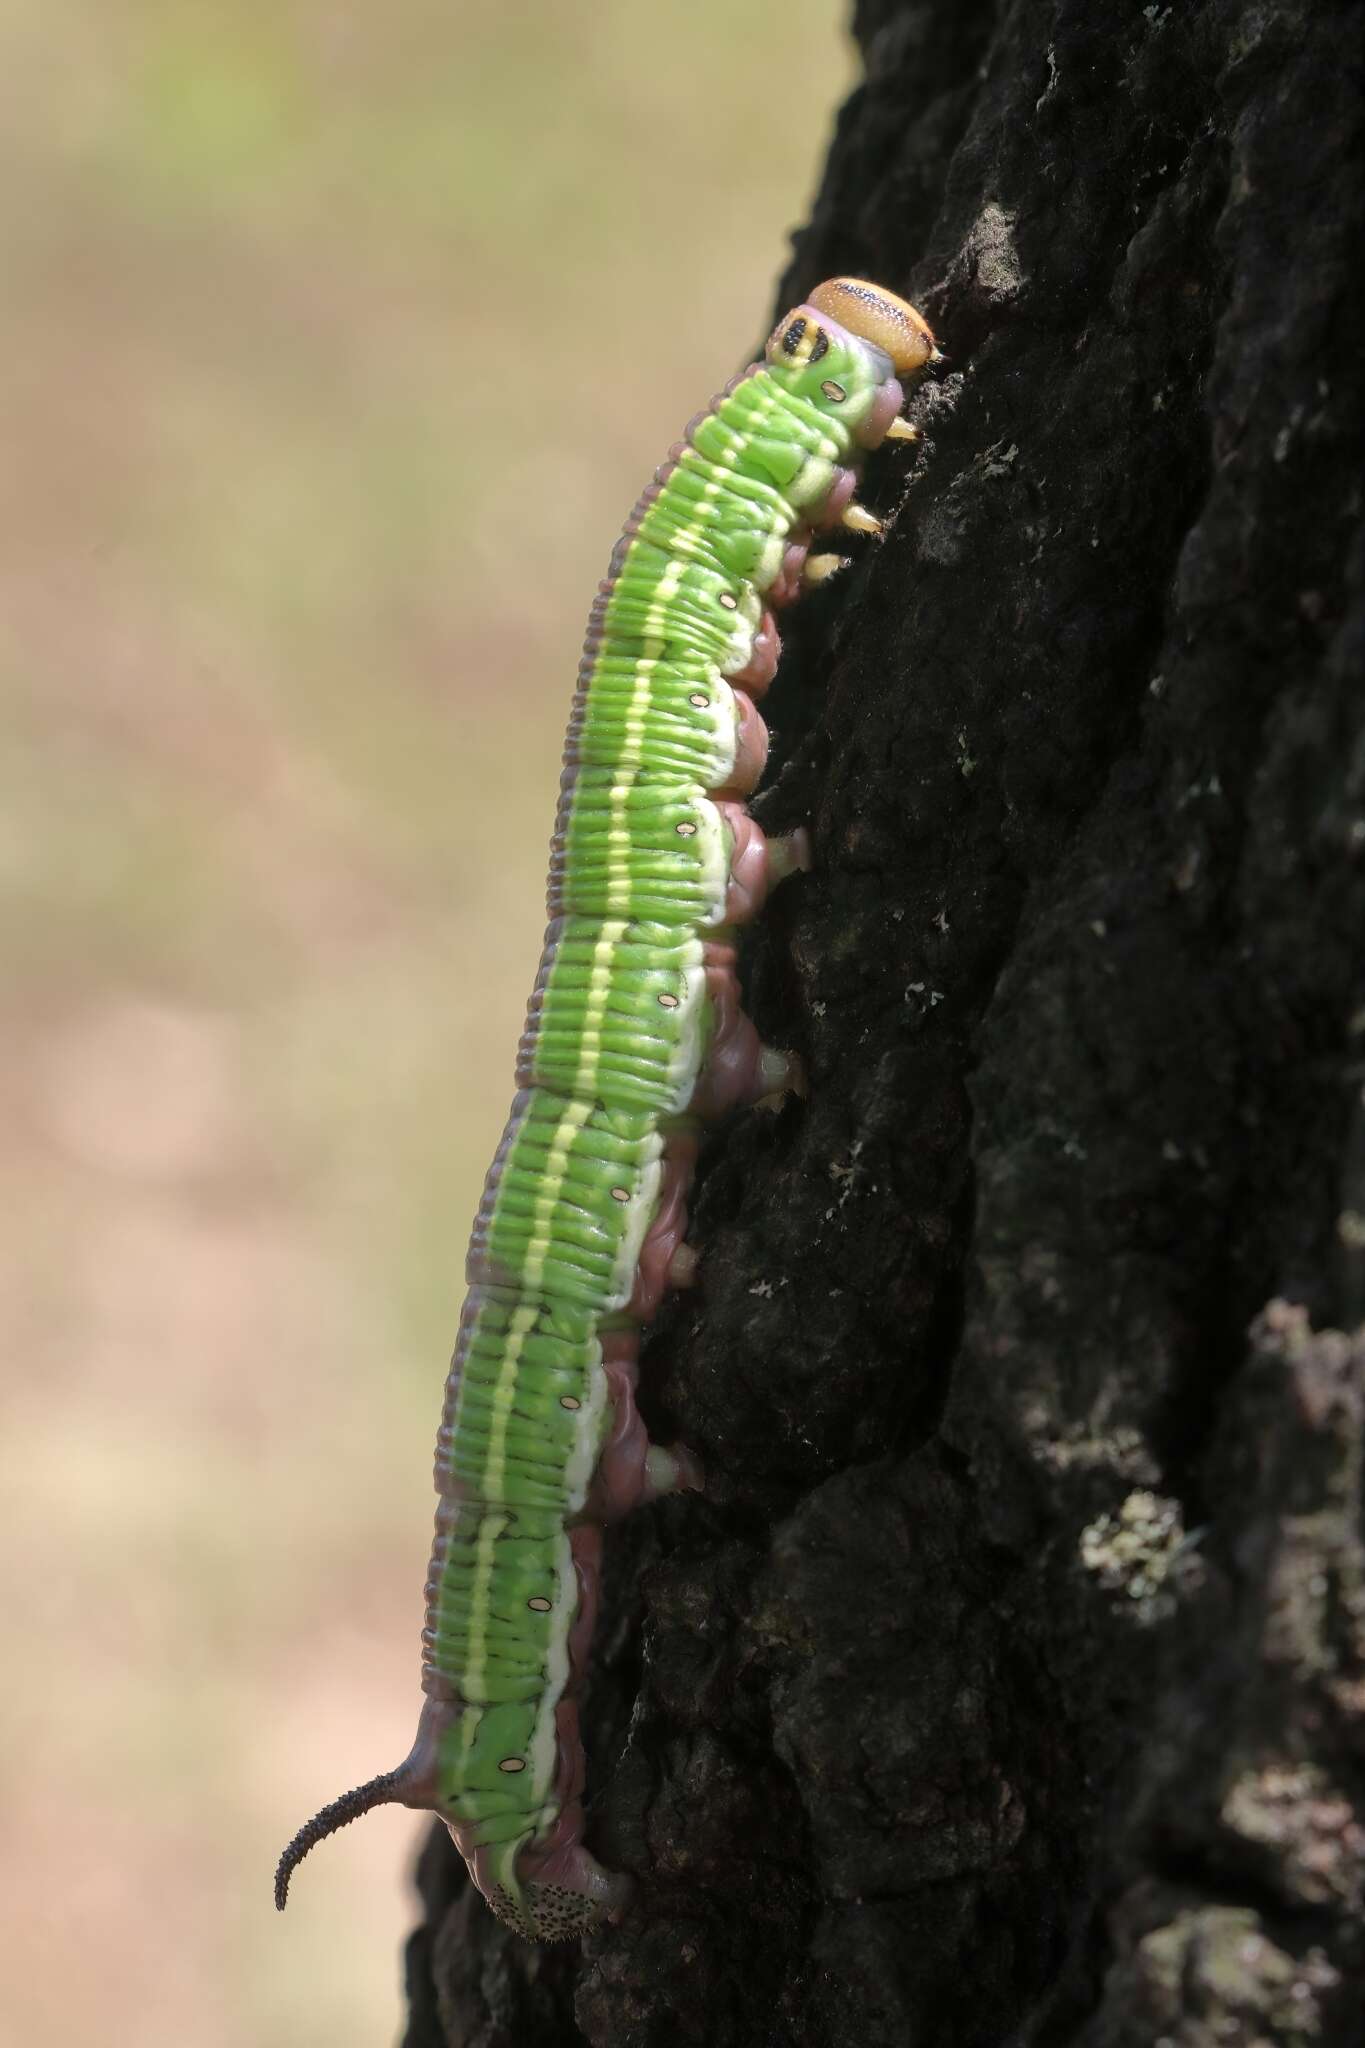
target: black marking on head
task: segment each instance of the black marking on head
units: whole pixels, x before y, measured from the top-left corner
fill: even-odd
[[[830,346],[829,335],[821,328],[817,328],[808,359],[811,365],[817,364],[829,350]]]
[[[807,323],[804,317],[798,316],[789,324],[782,337],[782,346],[787,355],[795,355],[805,334]]]
[[[821,386],[821,392],[833,403],[840,403],[844,401],[847,395],[845,388],[834,379],[826,379]]]

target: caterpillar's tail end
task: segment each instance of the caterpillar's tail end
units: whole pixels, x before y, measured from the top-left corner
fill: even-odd
[[[404,1773],[394,1770],[380,1775],[330,1803],[300,1829],[281,1855],[275,1874],[274,1898],[277,1911],[285,1910],[290,1881],[297,1866],[315,1845],[377,1806],[403,1802],[399,1783]]]
[[[520,1905],[503,1887],[494,1888],[487,1902],[499,1921],[527,1940],[542,1942],[572,1941],[579,1938],[604,1918],[603,1907],[584,1895],[559,1886],[532,1883],[523,1887]]]
[[[618,1919],[630,1901],[631,1887],[628,1879],[614,1872],[607,1879],[607,1885],[587,1893],[569,1886],[533,1880],[521,1884],[519,1901],[503,1886],[493,1886],[487,1895],[488,1904],[499,1921],[528,1940],[551,1943],[577,1940],[607,1920]]]
[[[561,1837],[557,1845],[526,1849],[517,1841],[477,1849],[468,1860],[472,1879],[498,1921],[532,1942],[556,1942],[576,1940],[606,1921],[617,1921],[628,1907],[634,1887],[628,1875],[603,1868],[577,1837],[582,1825],[582,1809],[576,1805],[561,1812],[554,1834]]]

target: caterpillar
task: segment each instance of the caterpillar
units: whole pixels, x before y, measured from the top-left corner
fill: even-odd
[[[739,375],[686,430],[631,511],[592,609],[566,741],[548,889],[549,926],[516,1067],[517,1095],[486,1184],[467,1256],[468,1285],[436,1449],[437,1520],[426,1590],[422,1717],[405,1762],[332,1802],[298,1832],[278,1862],[274,1897],[282,1910],[294,1868],[316,1843],[373,1808],[393,1802],[440,1815],[493,1913],[530,1940],[570,1939],[625,1908],[630,1879],[605,1869],[584,1845],[584,1760],[577,1709],[595,1620],[604,1525],[645,1500],[704,1484],[692,1452],[651,1444],[635,1403],[640,1332],[669,1288],[693,1282],[697,1257],[684,1238],[699,1124],[803,1082],[797,1057],[763,1045],[739,1001],[735,934],[783,877],[811,863],[805,830],[770,840],[743,806],[764,771],[768,733],[755,706],[777,669],[775,610],[846,563],[809,549],[820,528],[879,533],[880,522],[852,499],[860,457],[889,437],[911,440],[901,381],[941,359],[925,319],[906,301],[859,279],[835,278],[778,322],[761,360]]]

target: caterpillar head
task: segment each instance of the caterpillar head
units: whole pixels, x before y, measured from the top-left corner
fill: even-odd
[[[840,323],[847,331],[879,347],[889,357],[897,378],[913,375],[940,357],[929,325],[913,305],[881,287],[854,278],[842,277],[824,281],[810,294],[809,305]]]
[[[781,320],[768,344],[768,359],[815,365],[830,349],[832,337],[812,315],[823,315],[846,335],[870,343],[887,357],[896,378],[914,375],[940,358],[932,332],[916,308],[889,291],[860,279],[841,277],[824,281],[811,292],[805,302]]]

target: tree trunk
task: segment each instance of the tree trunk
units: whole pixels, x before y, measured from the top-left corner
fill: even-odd
[[[596,1851],[638,1880],[631,1916],[578,1949],[534,1950],[495,1926],[438,1828],[420,1866],[427,1919],[409,1947],[410,2047],[780,2048],[1324,2044],[1360,2038],[1365,1596],[1360,1509],[1365,1289],[1365,796],[1360,677],[1358,16],[1346,5],[1227,0],[1172,6],[863,0],[855,26],[867,61],[777,306],[835,271],[861,272],[917,299],[951,358],[916,403],[923,448],[879,455],[863,493],[892,523],[851,572],[788,616],[767,829],[811,822],[817,869],[781,889],[751,947],[752,1007],[765,1036],[804,1054],[811,1099],[741,1118],[712,1141],[694,1213],[701,1287],[672,1305],[646,1350],[641,1401],[655,1436],[699,1451],[709,1488],[642,1513],[612,1534],[586,1723]]]

